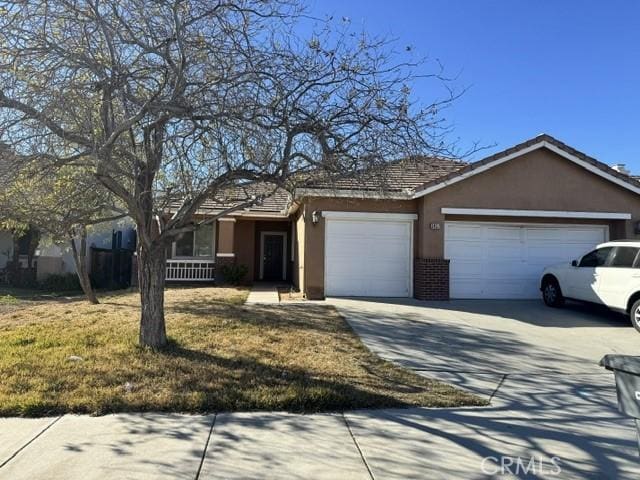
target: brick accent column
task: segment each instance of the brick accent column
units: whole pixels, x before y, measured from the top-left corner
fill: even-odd
[[[414,297],[419,300],[449,300],[449,260],[440,258],[416,258],[414,264]]]

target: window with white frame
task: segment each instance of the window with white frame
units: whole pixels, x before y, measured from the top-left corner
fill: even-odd
[[[173,244],[173,257],[214,257],[214,241],[215,229],[214,224],[205,224],[192,231],[183,233],[178,236]]]

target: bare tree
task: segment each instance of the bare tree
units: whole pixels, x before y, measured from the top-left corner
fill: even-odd
[[[121,199],[137,226],[140,295],[142,300],[140,344],[159,348],[166,343],[164,315],[165,247],[177,235],[188,229],[200,204],[228,189],[267,183],[275,187],[292,188],[314,174],[334,178],[403,156],[445,153],[439,110],[454,98],[446,89],[444,99],[423,105],[412,103],[411,87],[418,76],[433,78],[440,87],[439,70],[423,76],[416,67],[425,65],[408,51],[395,52],[396,44],[350,32],[348,27],[332,30],[331,22],[315,21],[312,35],[294,35],[306,18],[296,0],[33,0],[2,2],[4,10],[0,23],[0,138],[22,154],[56,163],[90,166],[99,182]]]

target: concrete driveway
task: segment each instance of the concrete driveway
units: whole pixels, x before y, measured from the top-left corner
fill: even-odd
[[[445,478],[482,478],[484,474],[509,474],[521,478],[640,478],[640,470],[636,435],[632,420],[620,416],[617,411],[613,375],[597,365],[605,353],[640,354],[640,336],[622,316],[592,307],[576,305],[560,310],[549,309],[539,301],[457,301],[438,303],[360,299],[331,299],[333,303],[346,318],[368,347],[383,358],[397,362],[421,374],[439,379],[474,392],[490,401],[490,407],[477,409],[430,410],[424,409],[390,412],[363,412],[351,420],[363,452],[376,472],[375,452],[390,437],[396,438],[411,452],[414,471],[436,471]],[[380,457],[377,470],[382,479],[394,475],[384,457]],[[529,465],[517,472],[518,463]]]

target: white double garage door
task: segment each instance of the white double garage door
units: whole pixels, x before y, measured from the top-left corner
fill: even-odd
[[[527,299],[540,297],[539,289],[541,274],[546,266],[570,261],[579,257],[598,244],[608,240],[608,226],[523,224],[497,224],[458,222],[445,223],[445,258],[450,259],[450,298],[491,299]]]
[[[450,298],[493,299],[517,299],[538,298],[540,275],[546,266],[576,258],[608,238],[608,228],[604,226],[579,225],[515,224],[499,224],[479,222],[446,222],[444,236],[445,246],[444,257],[450,259]],[[325,295],[330,296],[409,297],[413,294],[413,222],[415,215],[364,215],[336,214],[327,216],[325,226]]]

